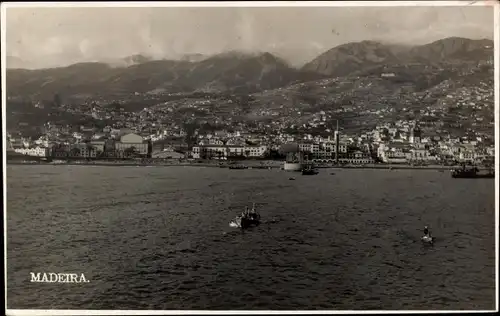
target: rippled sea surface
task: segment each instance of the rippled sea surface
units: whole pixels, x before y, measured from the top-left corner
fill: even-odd
[[[317,176],[294,175],[295,181],[288,180],[292,174],[277,170],[237,170],[189,167],[12,166],[7,169],[7,219],[8,309],[179,309],[262,310],[323,309],[327,310],[362,309],[495,309],[495,228],[494,181],[490,179],[452,179],[448,172],[400,170],[321,170]],[[243,233],[228,226],[229,220],[252,202],[256,203],[265,223]],[[83,273],[91,282],[76,284],[30,283],[30,272]],[[437,240],[433,247],[424,246],[420,241],[422,227],[428,224]]]

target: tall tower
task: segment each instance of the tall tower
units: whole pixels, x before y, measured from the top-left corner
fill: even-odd
[[[335,133],[335,137],[336,155],[336,164],[340,163],[339,162],[339,142],[340,142],[338,121],[337,119],[337,124]]]
[[[420,143],[421,139],[421,131],[416,122],[414,124],[410,132],[410,135],[409,139],[410,143]]]

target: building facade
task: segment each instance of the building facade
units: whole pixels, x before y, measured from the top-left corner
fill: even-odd
[[[119,141],[115,142],[115,151],[118,152],[125,153],[125,156],[128,156],[127,153],[132,154],[136,154],[142,156],[146,156],[150,153],[149,151],[150,147],[148,142],[143,140],[144,138],[134,133],[129,133],[121,136]]]
[[[217,159],[240,158],[262,158],[266,156],[270,149],[266,146],[242,146],[220,145],[203,145],[201,146],[194,146],[192,149],[192,157],[196,159]]]
[[[18,148],[13,150],[17,153],[18,153],[29,156],[38,157],[47,157],[51,156],[51,151],[49,148],[45,147],[40,147],[36,146],[38,147],[22,148]]]

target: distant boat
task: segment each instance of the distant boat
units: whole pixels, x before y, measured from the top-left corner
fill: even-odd
[[[302,175],[314,175],[318,174],[318,171],[311,165],[306,165],[302,170]]]
[[[272,169],[271,166],[254,166],[253,169]]]
[[[434,242],[434,238],[429,235],[424,235],[421,239],[424,243],[432,245]]]
[[[261,218],[260,214],[256,211],[255,210],[255,204],[252,209],[254,211],[249,213],[240,215],[235,218],[229,222],[229,226],[233,228],[240,228],[244,229],[249,227],[252,226],[258,226],[260,223],[260,218]]]
[[[236,170],[248,169],[248,166],[240,165],[233,165],[228,167],[230,168],[228,169],[238,169]]]
[[[479,169],[476,167],[468,168],[464,166],[460,169],[455,169],[454,171],[453,169],[451,174],[452,178],[469,178],[473,179],[484,178],[495,178],[495,176],[494,171],[490,170],[489,172],[485,174],[481,174],[479,173]]]

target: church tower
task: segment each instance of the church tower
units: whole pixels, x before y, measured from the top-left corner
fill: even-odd
[[[411,144],[420,143],[421,141],[421,131],[417,123],[414,123],[414,124],[410,131],[410,135],[409,140]]]

